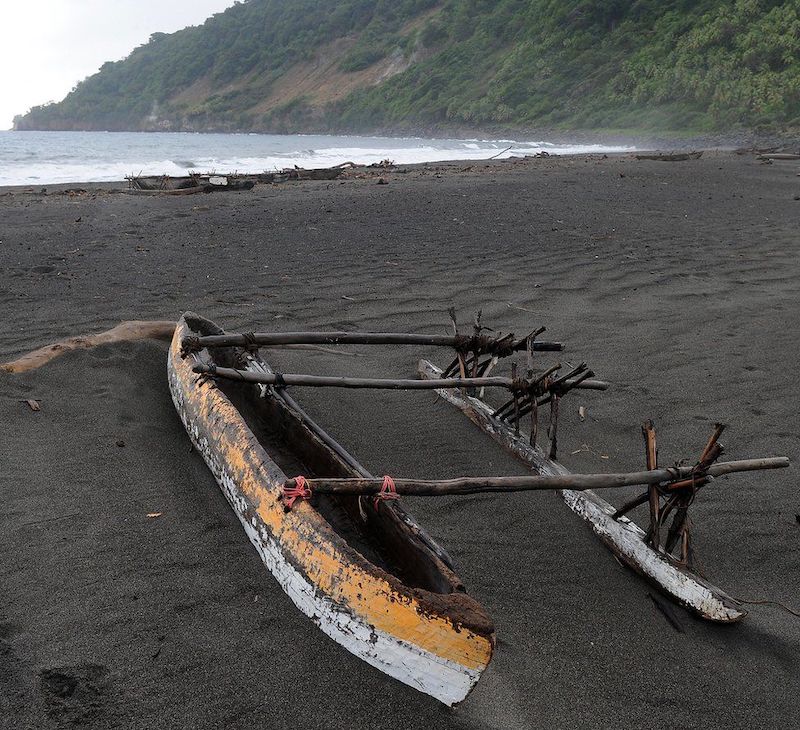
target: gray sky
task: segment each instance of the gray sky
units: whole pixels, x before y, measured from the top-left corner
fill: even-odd
[[[0,130],[10,128],[14,115],[26,112],[32,106],[63,98],[79,81],[98,70],[104,62],[121,59],[137,46],[143,44],[153,32],[171,32],[187,26],[201,24],[207,17],[232,5],[235,0],[0,0]]]

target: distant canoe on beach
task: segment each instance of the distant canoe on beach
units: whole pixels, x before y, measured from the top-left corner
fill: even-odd
[[[666,161],[673,162],[699,159],[703,153],[702,151],[695,151],[697,152],[661,154],[643,154],[634,156],[638,160],[643,160]]]
[[[193,174],[188,176],[178,176],[174,177],[166,175],[152,176],[126,176],[131,191],[147,193],[162,193],[178,195],[206,192],[244,190],[251,190],[255,184],[255,180],[251,178],[240,178],[236,176],[205,174]]]

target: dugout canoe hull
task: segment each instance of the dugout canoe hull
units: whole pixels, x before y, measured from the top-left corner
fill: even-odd
[[[641,575],[664,594],[700,617],[713,622],[728,623],[739,621],[747,615],[747,611],[736,601],[723,591],[687,569],[662,550],[655,550],[645,542],[645,531],[626,517],[613,518],[616,508],[592,491],[561,490],[559,494],[570,509],[584,519],[599,538],[625,565]],[[444,399],[461,410],[482,430],[536,472],[543,475],[564,475],[569,473],[563,465],[549,458],[539,446],[532,447],[526,434],[516,435],[514,429],[500,419],[492,418],[493,409],[481,399],[466,395],[455,389],[438,389],[437,393]],[[418,365],[418,376],[427,379],[441,378],[441,369],[423,358]]]
[[[295,605],[339,645],[388,675],[451,706],[467,696],[490,661],[494,644],[494,626],[482,606],[466,593],[456,574],[441,560],[441,552],[398,503],[358,504],[367,526],[358,525],[361,543],[353,545],[341,525],[335,524],[312,503],[299,502],[287,513],[282,502],[283,486],[289,476],[265,447],[263,434],[255,434],[240,407],[241,392],[224,391],[228,386],[192,373],[192,358],[181,359],[181,339],[190,334],[220,334],[221,330],[205,319],[187,312],[178,322],[168,356],[168,381],[175,407],[196,449],[205,460],[263,562]],[[354,473],[307,426],[303,416],[287,406],[279,392],[260,386],[246,386],[259,393],[266,414],[277,414],[281,434],[292,436],[304,463],[324,463],[337,475]],[[245,368],[269,369],[258,356],[237,351]],[[376,555],[389,556],[382,566],[365,556],[373,530]],[[415,562],[401,565],[403,559]]]

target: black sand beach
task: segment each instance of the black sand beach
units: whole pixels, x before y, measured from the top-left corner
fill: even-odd
[[[0,362],[67,336],[104,330],[126,319],[174,319],[190,308],[231,329],[353,329],[446,332],[448,307],[456,306],[465,324],[482,307],[484,323],[523,334],[545,323],[548,338],[566,341],[570,361],[585,361],[614,386],[606,392],[572,394],[563,404],[560,459],[575,471],[619,471],[643,467],[640,422],[656,420],[662,464],[697,455],[716,420],[730,424],[724,439],[730,458],[786,454],[793,468],[720,480],[702,493],[694,508],[696,546],[706,577],[736,597],[800,604],[800,501],[797,494],[800,325],[800,181],[797,163],[762,164],[751,156],[707,152],[701,159],[670,164],[622,157],[583,157],[421,166],[375,178],[256,187],[252,192],[141,198],[81,184],[86,193],[0,191]],[[411,511],[452,554],[468,590],[486,606],[496,622],[498,644],[492,664],[471,696],[453,711],[377,672],[332,642],[293,606],[259,559],[173,411],[165,375],[166,344],[149,340],[71,353],[26,374],[0,374],[0,725],[4,728],[306,728],[721,728],[794,727],[800,720],[800,620],[772,606],[754,605],[744,623],[720,627],[693,618],[618,564],[587,527],[552,494],[414,499]],[[522,473],[521,467],[451,407],[428,394],[298,390],[295,396],[374,473],[427,477]],[[267,357],[286,372],[413,376],[420,355],[444,361],[446,354],[410,348],[350,348],[351,356],[304,350],[267,350]],[[24,399],[41,399],[41,411],[31,412]]]

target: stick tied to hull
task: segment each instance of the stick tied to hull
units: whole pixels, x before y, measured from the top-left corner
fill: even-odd
[[[463,495],[488,492],[509,492],[569,489],[575,491],[618,488],[641,485],[663,485],[664,489],[696,472],[696,466],[677,466],[667,468],[625,473],[512,476],[506,477],[464,477],[448,480],[393,479],[394,491],[399,495],[424,496]],[[328,479],[324,478],[312,479],[300,478],[309,498],[308,492],[343,495],[377,495],[385,488],[386,479],[348,478]],[[712,465],[705,471],[705,478],[722,476],[740,472],[784,468],[790,465],[789,458],[781,456],[723,462]],[[285,490],[293,490],[299,486],[293,478],[285,486]]]
[[[268,374],[250,372],[233,368],[220,367],[199,361],[191,369],[196,373],[245,382],[276,386],[336,387],[360,389],[427,390],[441,388],[486,387],[498,387],[510,390],[528,391],[529,384],[525,380],[505,377],[471,377],[443,379],[432,381],[425,381],[413,379],[363,378],[340,376],[319,376],[303,374],[272,373]],[[587,379],[579,381],[576,379],[563,381],[560,385],[595,390],[606,390],[609,384],[599,380]]]
[[[207,336],[188,336],[182,339],[181,354],[185,356],[196,353],[205,348],[271,346],[294,344],[361,345],[416,345],[453,348],[460,352],[476,352],[504,357],[526,349],[526,340],[513,340],[513,334],[502,337],[491,337],[483,334],[465,335],[431,335],[423,334],[331,331],[323,332],[245,333]],[[535,342],[534,348],[538,351],[560,351],[565,348],[561,342]]]

